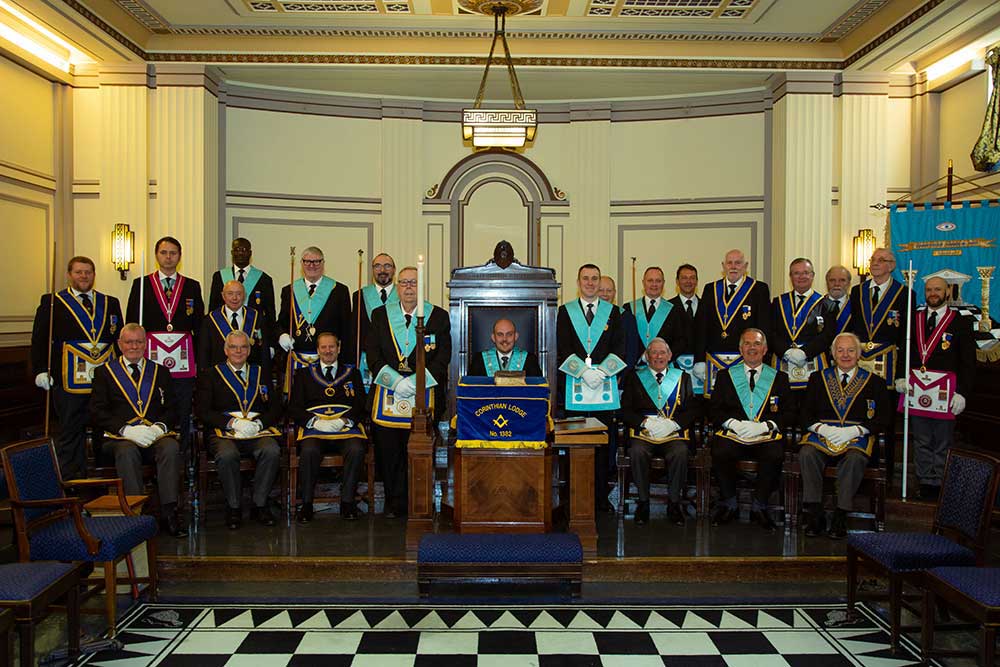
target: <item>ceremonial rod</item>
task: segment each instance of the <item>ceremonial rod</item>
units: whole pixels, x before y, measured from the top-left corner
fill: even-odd
[[[295,297],[294,293],[295,255],[295,246],[290,246],[290,272],[289,295],[290,308],[289,309],[289,325],[288,334],[293,343],[292,348],[294,350],[294,323]],[[292,386],[294,362],[292,349],[287,352],[286,376],[288,389],[287,392],[286,400],[290,402]]]
[[[361,326],[360,328],[362,306],[363,302],[362,285],[363,255],[364,253],[363,249],[358,249],[358,298],[356,320],[356,366],[360,372],[361,366]]]
[[[913,298],[912,292],[915,275],[912,258],[908,264],[907,283],[910,292],[907,305],[905,367],[906,390],[904,394],[903,457],[902,484],[902,498],[905,502],[907,495],[908,461],[908,443],[910,412],[909,397],[912,333],[911,327]]]
[[[50,385],[46,393],[44,421],[44,437],[48,440],[50,428],[51,394],[52,390],[51,359],[51,351],[53,340],[54,307],[55,301],[56,259],[57,244],[53,241],[52,251],[50,284],[49,288],[50,296],[49,321],[48,324],[48,342],[46,366],[46,374],[49,381]]]
[[[632,303],[634,304],[636,300],[636,259],[637,259],[634,255],[631,259],[631,276],[632,298]],[[633,309],[637,306],[633,305]]]

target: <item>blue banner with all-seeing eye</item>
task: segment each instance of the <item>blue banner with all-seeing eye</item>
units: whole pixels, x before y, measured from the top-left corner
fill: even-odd
[[[994,321],[1000,313],[1000,275],[996,270],[1000,263],[1000,248],[997,243],[1000,232],[1000,206],[991,206],[986,202],[965,202],[939,204],[891,205],[889,218],[891,245],[897,261],[895,277],[905,283],[905,272],[912,260],[915,273],[914,290],[918,304],[924,303],[924,282],[931,277],[942,277],[951,287],[952,305],[978,313],[985,296]]]
[[[515,448],[545,448],[549,421],[549,385],[541,378],[525,378],[526,385],[496,385],[493,378],[472,376],[462,377],[457,390],[456,411],[457,447]]]

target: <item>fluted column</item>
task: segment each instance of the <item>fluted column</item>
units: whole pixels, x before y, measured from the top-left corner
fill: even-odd
[[[840,95],[841,112],[840,181],[840,204],[839,245],[834,246],[832,260],[851,268],[853,237],[863,228],[873,229],[878,239],[884,238],[885,212],[871,208],[871,205],[886,201],[888,170],[888,154],[887,129],[889,82],[888,75],[878,74],[844,73],[838,76],[836,90]]]
[[[610,171],[610,107],[603,109],[588,109],[582,112],[571,111],[570,138],[564,145],[571,154],[572,174],[576,187],[567,187],[567,197],[571,203],[570,220],[564,239],[564,256],[562,298],[569,301],[576,293],[575,281],[579,264],[596,263],[605,275],[616,276],[617,262],[613,254],[617,246],[617,229],[610,223],[611,178]],[[622,285],[618,285],[618,299],[621,304],[625,298]],[[547,250],[543,246],[543,257]]]
[[[183,248],[181,272],[202,282],[203,286],[217,268],[219,227],[224,222],[218,218],[219,181],[219,120],[216,82],[211,71],[203,66],[173,66],[159,65],[156,72],[156,89],[151,93],[150,136],[150,243],[163,236],[169,235],[179,239]]]
[[[426,297],[435,304],[444,304],[444,283],[448,278],[447,272],[450,265],[447,218],[439,219],[442,224],[429,227],[422,215],[422,202],[427,186],[427,176],[415,166],[423,164],[423,131],[419,107],[407,108],[400,105],[386,111],[393,115],[382,119],[381,161],[382,169],[382,225],[376,229],[373,252],[386,251],[394,257],[398,268],[414,264],[418,252],[428,256],[426,282],[429,291]],[[370,266],[372,258],[368,257],[365,263]]]
[[[831,192],[833,183],[833,74],[818,72],[789,72],[770,77],[769,84],[774,99],[772,115],[771,266],[773,279],[772,292],[785,291],[789,261],[799,256],[810,257],[816,267],[827,267],[832,256],[833,237]],[[763,275],[762,267],[753,268],[755,258],[751,258],[751,273]]]

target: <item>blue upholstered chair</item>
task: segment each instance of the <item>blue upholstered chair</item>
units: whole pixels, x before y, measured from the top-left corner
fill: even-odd
[[[992,666],[995,661],[997,628],[1000,624],[1000,568],[972,567],[937,567],[924,573],[922,584],[924,591],[922,610],[923,619],[921,641],[922,656],[925,660],[932,655],[946,655],[950,656],[969,655],[969,651],[949,650],[933,650],[935,625],[935,607],[938,602],[944,603],[948,609],[975,621],[980,629],[979,664]]]
[[[997,494],[1000,460],[990,455],[969,450],[951,449],[948,454],[941,493],[932,529],[929,533],[863,533],[850,535],[847,550],[847,593],[848,607],[852,612],[857,598],[858,567],[865,567],[879,575],[888,578],[891,634],[891,643],[894,651],[898,646],[904,583],[919,584],[919,575],[932,568],[946,566],[981,566],[984,562],[992,506]],[[914,607],[907,605],[915,613],[919,612]]]
[[[80,561],[103,565],[103,574],[88,595],[103,589],[105,593],[105,609],[111,637],[115,635],[116,617],[116,566],[137,546],[146,544],[150,575],[135,580],[148,584],[149,599],[156,600],[156,542],[157,526],[154,517],[132,515],[125,498],[120,479],[108,480],[74,480],[65,484],[61,477],[52,444],[48,440],[40,439],[11,445],[0,451],[4,470],[9,484],[20,561]],[[82,499],[65,495],[65,488],[86,486],[113,487],[118,495],[123,516],[85,517],[82,511]]]
[[[9,610],[20,637],[20,664],[24,667],[34,666],[34,625],[44,619],[53,603],[60,602],[66,606],[69,654],[79,653],[80,637],[80,611],[78,590],[82,579],[91,568],[90,564],[81,562],[67,563],[48,561],[9,563],[0,565],[0,610]],[[0,659],[0,665],[11,664]]]

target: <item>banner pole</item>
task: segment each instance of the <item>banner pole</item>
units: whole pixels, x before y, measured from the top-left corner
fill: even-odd
[[[909,260],[907,279],[907,285],[910,291],[908,297],[906,326],[905,377],[908,389],[904,395],[903,459],[902,474],[902,499],[905,503],[907,499],[908,476],[909,426],[910,415],[909,394],[912,336],[912,308],[913,302],[912,293],[915,276],[912,259]]]

